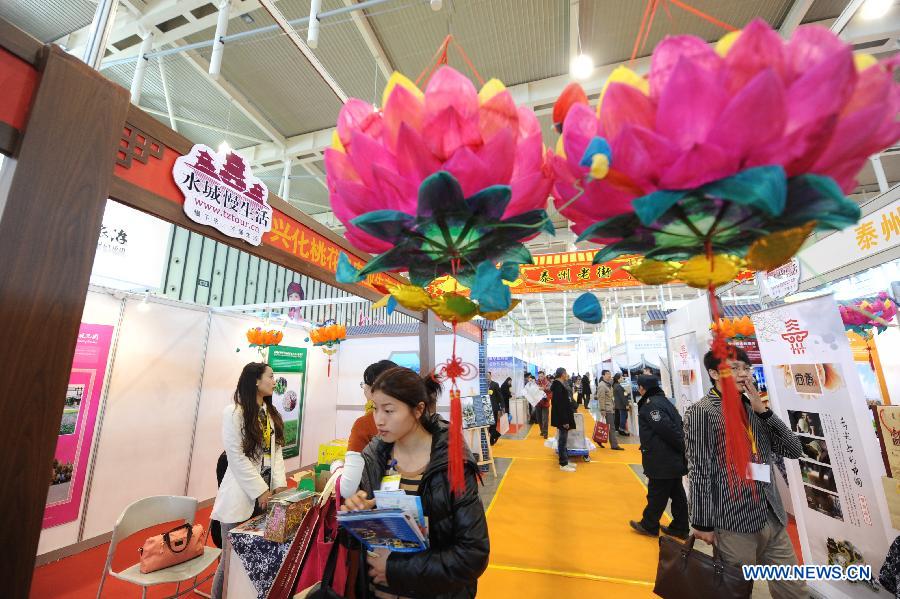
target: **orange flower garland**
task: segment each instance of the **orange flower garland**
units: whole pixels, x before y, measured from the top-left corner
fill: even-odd
[[[325,345],[330,346],[338,344],[347,337],[347,333],[346,326],[334,324],[327,325],[310,330],[310,340],[316,346],[320,346]]]
[[[260,327],[248,329],[246,337],[252,347],[266,347],[279,345],[283,338],[283,332],[276,330],[264,330]]]
[[[738,319],[720,318],[718,322],[710,325],[710,329],[718,332],[725,337],[730,339],[755,337],[755,329],[750,317],[746,315]]]

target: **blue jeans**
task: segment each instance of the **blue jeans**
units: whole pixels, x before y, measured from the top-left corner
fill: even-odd
[[[230,551],[230,539],[228,534],[230,530],[242,523],[220,523],[222,540],[222,553],[220,559],[213,581],[211,595],[212,599],[221,599],[224,585],[226,552]]]
[[[560,466],[565,466],[568,464],[567,449],[567,439],[569,431],[566,428],[558,427],[558,454]]]

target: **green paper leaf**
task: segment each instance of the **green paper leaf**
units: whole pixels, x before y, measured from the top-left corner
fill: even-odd
[[[727,200],[733,203],[747,206],[758,209],[768,216],[778,216],[784,211],[787,194],[787,182],[784,170],[781,166],[761,166],[747,169],[733,176],[707,184],[699,190],[703,194]]]
[[[465,202],[461,186],[453,175],[445,171],[440,171],[425,179],[419,187],[417,217],[422,218],[435,218],[446,214]]]
[[[649,226],[655,223],[657,219],[669,210],[684,197],[692,193],[692,190],[678,190],[672,191],[664,190],[660,190],[633,200],[632,204],[635,213],[645,226]]]
[[[495,185],[486,188],[471,196],[465,200],[472,214],[477,216],[495,220],[501,219],[511,199],[511,187],[503,185]]]
[[[355,218],[350,223],[369,234],[383,240],[395,243],[409,230],[413,228],[415,222],[415,218],[403,212],[394,210],[379,210],[366,213]]]
[[[484,312],[498,312],[508,309],[512,300],[510,288],[502,283],[501,272],[490,262],[486,261],[479,264],[476,271],[475,282],[471,289],[471,298],[478,302],[480,310]]]
[[[336,279],[339,283],[348,284],[353,284],[362,281],[365,277],[360,275],[359,271],[350,263],[349,259],[345,253],[341,252],[339,256],[336,271]]]
[[[517,280],[520,275],[520,265],[516,263],[512,262],[505,262],[501,268],[501,276],[503,280],[511,282]]]

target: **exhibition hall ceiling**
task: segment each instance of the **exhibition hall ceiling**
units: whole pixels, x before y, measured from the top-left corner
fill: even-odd
[[[189,139],[215,147],[224,142],[244,155],[273,192],[281,192],[285,160],[289,160],[290,188],[287,201],[339,232],[342,228],[329,209],[322,153],[327,146],[342,103],[323,73],[345,94],[379,104],[383,89],[393,69],[415,78],[428,66],[444,37],[451,33],[485,79],[496,77],[513,89],[516,98],[536,110],[548,148],[558,141],[550,117],[553,102],[569,80],[570,60],[579,53],[589,54],[597,68],[583,84],[589,93],[596,94],[613,65],[629,62],[647,3],[639,0],[444,0],[436,12],[428,0],[388,0],[321,20],[315,56],[322,68],[321,74],[282,30],[276,27],[226,44],[219,77],[207,73],[220,0],[121,0],[101,71],[105,76],[129,89],[143,33],[153,33],[153,51],[171,52],[148,60],[139,106]],[[641,71],[655,44],[668,34],[695,34],[713,43],[725,30],[679,5],[687,5],[737,28],[760,16],[787,35],[797,23],[816,23],[830,28],[846,9],[860,4],[853,0],[691,0],[685,3],[663,2],[633,66]],[[0,0],[0,15],[44,42],[56,42],[80,57],[97,7],[97,0]],[[515,321],[498,323],[502,332],[513,332],[518,325],[556,334],[581,332],[583,324],[566,315],[575,296],[558,293],[529,296],[513,314]],[[843,38],[860,49],[884,58],[899,51],[900,5],[896,4],[882,19],[866,21],[857,11],[840,31]],[[636,315],[697,294],[688,288],[638,288],[597,292],[608,309]],[[231,0],[227,33],[231,35],[277,24],[259,0]],[[576,243],[566,220],[550,208],[557,235],[542,234],[527,243],[533,254],[564,252],[593,247]],[[309,16],[310,0],[268,0],[289,21]],[[860,174],[855,198],[860,201],[879,193],[874,170],[869,163]],[[881,156],[889,183],[900,183],[900,152],[895,147]],[[350,8],[360,0],[322,0],[322,13]],[[757,301],[751,285],[735,290],[735,303]],[[462,59],[451,51],[450,64],[463,72],[472,73]],[[296,26],[299,39],[306,40],[306,25]],[[177,47],[206,43],[201,47],[179,52]]]

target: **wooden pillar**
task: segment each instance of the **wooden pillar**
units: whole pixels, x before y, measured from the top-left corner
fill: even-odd
[[[4,597],[28,598],[64,400],[117,147],[128,109],[128,92],[56,47],[44,47],[41,58],[41,78],[14,168],[5,174],[0,190],[0,327],[5,339],[0,344],[0,465],[0,503],[3,507],[0,529],[0,574]]]

